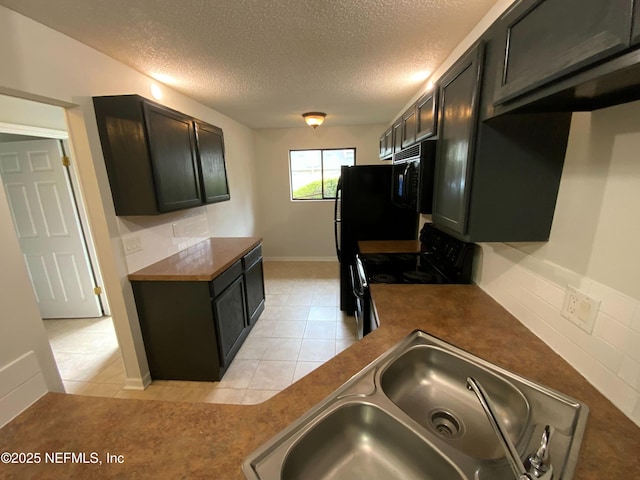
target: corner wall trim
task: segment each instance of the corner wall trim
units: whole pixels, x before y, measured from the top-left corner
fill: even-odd
[[[34,351],[30,351],[6,365],[0,368],[0,428],[4,426],[43,396],[48,390]]]
[[[151,384],[152,380],[149,371],[141,378],[126,378],[125,383],[124,390],[128,390],[143,391]]]

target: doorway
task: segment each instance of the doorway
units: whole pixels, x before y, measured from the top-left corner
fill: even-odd
[[[12,222],[53,353],[66,390],[70,393],[91,393],[83,391],[85,386],[97,377],[117,377],[124,385],[124,373],[120,351],[111,319],[108,302],[101,288],[102,282],[80,192],[66,129],[65,113],[62,108],[0,95],[3,113],[0,123],[0,175],[12,218],[5,221],[4,228],[11,228],[7,223]],[[16,123],[12,123],[12,112]]]
[[[96,270],[89,256],[89,248],[77,205],[77,193],[70,174],[70,161],[62,139],[52,139],[2,134],[0,138],[0,174],[23,256],[41,314],[42,319],[63,318],[92,318],[104,316],[104,312]]]

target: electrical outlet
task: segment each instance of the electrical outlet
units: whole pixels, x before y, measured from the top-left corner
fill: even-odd
[[[122,239],[123,247],[125,255],[128,255],[143,250],[141,240],[139,236],[130,236]]]
[[[600,301],[593,298],[571,286],[567,286],[564,300],[561,312],[562,316],[566,318],[585,331],[590,334],[592,333],[597,315],[600,305]]]

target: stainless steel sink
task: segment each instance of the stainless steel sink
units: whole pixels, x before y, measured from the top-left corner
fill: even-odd
[[[411,348],[389,364],[380,374],[380,384],[383,392],[401,409],[414,420],[469,456],[481,459],[496,459],[504,456],[504,452],[475,395],[466,387],[466,377],[471,376],[477,378],[489,392],[513,442],[517,444],[525,431],[529,417],[529,405],[522,392],[510,382],[488,370],[439,347],[419,345]]]
[[[387,479],[398,478],[410,480],[447,479],[455,480],[464,478],[447,459],[436,452],[417,434],[377,406],[364,402],[340,402],[306,428],[304,433],[286,453],[279,478],[277,467],[273,477],[285,480],[310,480],[337,479],[352,480],[357,478],[376,479]]]
[[[544,425],[551,425],[556,430],[549,447],[555,480],[572,479],[589,409],[583,403],[500,368],[421,331],[415,331],[358,373],[332,394],[245,459],[242,469],[248,479],[394,479],[511,480],[513,475],[505,456],[477,399],[466,387],[466,378],[471,376],[479,380],[490,395],[511,439],[522,458],[536,449]]]

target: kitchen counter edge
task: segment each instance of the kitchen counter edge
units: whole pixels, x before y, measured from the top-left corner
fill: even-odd
[[[188,248],[128,275],[129,281],[211,281],[262,242],[262,237],[211,237]]]

